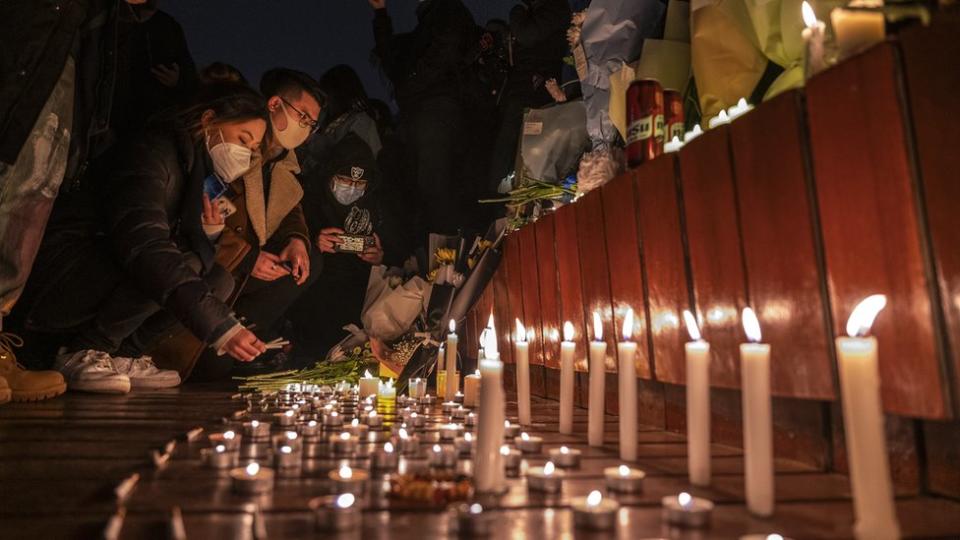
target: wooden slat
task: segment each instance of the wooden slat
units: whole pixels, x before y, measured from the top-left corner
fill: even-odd
[[[638,352],[635,359],[636,370],[639,377],[648,379],[652,377],[647,328],[644,276],[641,261],[642,242],[638,232],[636,217],[638,213],[635,189],[635,173],[628,173],[612,180],[600,188],[603,205],[604,230],[607,249],[607,259],[614,310],[613,325],[617,342],[622,341],[624,318],[629,309],[633,309],[635,316],[632,340],[638,343]]]
[[[491,306],[494,317],[495,323],[498,327],[497,340],[501,358],[504,362],[508,362],[512,355],[509,338],[503,330],[503,325],[500,321],[510,321],[510,296],[508,291],[509,287],[507,277],[508,272],[507,258],[504,256],[499,267],[494,275],[493,282],[493,301]]]
[[[804,153],[806,144],[801,97],[798,90],[779,95],[749,114],[731,124],[730,131],[740,215],[743,247],[751,304],[760,320],[764,341],[772,347],[771,390],[775,395],[814,399],[833,399],[836,394],[834,387],[831,333],[828,327],[824,277],[819,270],[815,227]]]
[[[583,371],[587,370],[585,360],[587,353],[586,343],[588,339],[585,326],[581,271],[581,257],[577,237],[578,224],[575,205],[560,208],[555,214],[556,251],[561,317],[563,322],[571,322],[575,331],[574,340],[576,344],[576,369]]]
[[[541,326],[541,320],[539,276],[539,259],[534,230],[534,226],[530,224],[522,228],[516,233],[520,245],[523,312],[524,316],[520,319],[526,328],[528,338],[532,337],[529,343],[530,386],[532,395],[543,395],[544,375],[542,365],[543,336]]]
[[[525,320],[523,300],[523,283],[522,274],[525,261],[520,243],[520,235],[515,231],[504,240],[504,261],[507,272],[506,276],[508,286],[509,310],[504,317],[497,316],[496,327],[501,346],[501,356],[509,348],[509,354],[504,357],[504,361],[514,362],[513,354],[515,327],[515,319]]]
[[[960,86],[960,70],[947,68],[944,60],[960,58],[960,42],[956,38],[960,30],[960,15],[954,13],[939,13],[929,27],[917,26],[902,33],[901,39],[909,106],[913,123],[914,146],[922,185],[928,226],[940,299],[940,306],[946,322],[944,335],[949,342],[951,357],[948,372],[953,372],[952,387],[954,414],[960,412],[960,310],[960,304],[955,299],[960,298],[960,221],[956,206],[960,198],[960,184],[957,180],[957,172],[960,168],[960,124],[956,120],[960,114],[960,102],[957,98],[957,90]]]
[[[736,195],[729,150],[729,126],[721,126],[702,135],[683,148],[679,157],[692,278],[697,309],[702,328],[703,337],[711,343],[712,360],[710,373],[712,385],[731,388],[740,386],[738,351],[738,344],[744,340],[738,312],[746,305],[746,286],[737,220]]]
[[[637,169],[638,206],[636,215],[643,244],[643,262],[647,279],[648,325],[653,354],[653,367],[657,380],[679,384],[685,380],[684,344],[689,338],[682,324],[682,310],[691,308],[687,266],[685,260],[683,228],[674,155],[668,155]]]
[[[807,85],[808,111],[816,182],[834,322],[834,334],[844,334],[847,318],[858,301],[873,293],[887,294],[888,306],[873,326],[873,334],[878,338],[883,404],[889,413],[940,419],[947,416],[939,353],[935,337],[932,310],[920,241],[922,234],[916,206],[916,186],[911,175],[902,110],[899,103],[896,52],[893,44],[884,43],[821,74]]]
[[[560,313],[560,291],[562,286],[558,275],[555,246],[556,236],[554,227],[555,217],[552,213],[537,221],[533,228],[537,249],[537,264],[539,272],[540,312],[540,331],[543,343],[541,354],[540,363],[550,368],[558,369],[560,364],[559,353],[562,329],[562,323]]]

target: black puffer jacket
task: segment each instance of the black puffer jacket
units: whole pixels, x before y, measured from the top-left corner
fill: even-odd
[[[375,51],[384,71],[393,84],[398,104],[403,108],[414,105],[432,97],[443,96],[459,97],[460,91],[462,70],[466,69],[469,54],[478,39],[479,31],[470,13],[460,0],[424,0],[417,8],[418,24],[412,32],[394,35],[391,20],[386,9],[377,10],[374,21]]]
[[[118,262],[144,293],[171,312],[180,322],[199,338],[210,343],[236,324],[229,307],[214,296],[199,275],[184,263],[183,251],[191,251],[199,255],[206,269],[212,267],[215,249],[203,232],[201,224],[203,181],[213,170],[202,140],[196,141],[183,129],[173,124],[164,124],[151,130],[121,153],[121,158],[106,183],[106,191],[102,199],[106,235],[110,238]]]

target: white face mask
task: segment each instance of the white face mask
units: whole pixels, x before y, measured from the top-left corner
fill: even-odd
[[[228,183],[232,182],[244,174],[250,167],[253,152],[247,147],[234,143],[226,142],[223,137],[222,130],[218,130],[222,141],[211,147],[209,133],[206,138],[207,147],[216,173],[223,181]]]
[[[271,120],[271,124],[274,135],[283,148],[288,150],[292,150],[304,143],[311,133],[310,127],[301,127],[298,119],[296,119],[287,114],[284,103],[281,100],[280,105],[282,114],[286,117],[287,127],[282,131],[277,129]]]

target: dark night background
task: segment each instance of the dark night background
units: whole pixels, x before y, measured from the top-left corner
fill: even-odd
[[[340,63],[350,64],[358,71],[372,97],[377,97],[389,101],[389,90],[370,58],[373,41],[371,23],[374,13],[366,0],[160,0],[159,7],[174,16],[183,27],[193,56],[199,68],[217,60],[236,65],[255,86],[264,70],[278,65],[302,70],[316,77],[328,68]],[[476,21],[481,25],[491,18],[507,18],[510,8],[519,0],[463,0],[473,13]],[[415,10],[418,0],[388,0],[387,4],[398,32],[412,29],[416,22]]]

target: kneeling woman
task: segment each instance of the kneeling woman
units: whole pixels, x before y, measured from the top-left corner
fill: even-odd
[[[158,369],[143,351],[178,322],[216,350],[248,362],[264,351],[264,344],[237,321],[226,301],[235,286],[230,275],[214,262],[216,240],[222,221],[209,202],[229,183],[245,173],[266,131],[267,110],[262,96],[240,84],[206,88],[197,105],[165,120],[155,121],[142,138],[119,150],[111,172],[97,190],[95,203],[56,221],[42,244],[37,273],[32,279],[36,291],[27,319],[28,326],[40,331],[76,331],[74,341],[59,353],[53,367],[62,373],[70,389],[123,394],[133,388],[153,388],[179,385],[178,372]]]

